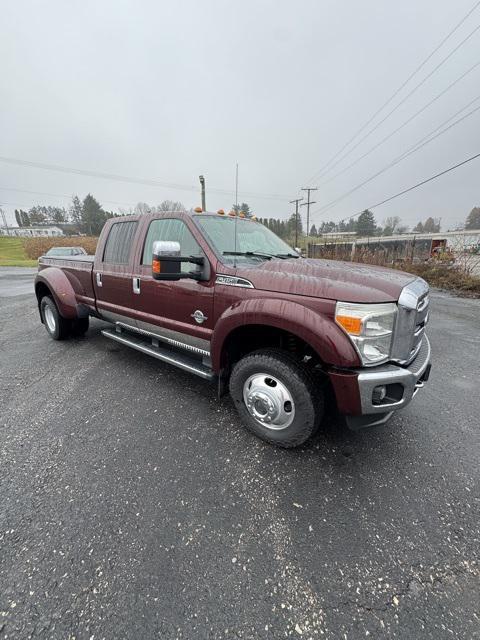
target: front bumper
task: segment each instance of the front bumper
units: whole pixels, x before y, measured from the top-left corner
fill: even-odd
[[[344,411],[348,426],[354,430],[385,423],[391,416],[393,412],[404,407],[409,404],[418,391],[428,379],[431,366],[430,362],[431,350],[428,338],[425,334],[420,350],[414,360],[406,367],[390,364],[384,365],[370,369],[363,368],[348,372],[355,377],[352,390],[356,398],[356,409]],[[342,413],[342,402],[338,402],[338,386],[334,381],[334,387],[337,394],[337,402]],[[380,398],[384,391],[386,397]]]

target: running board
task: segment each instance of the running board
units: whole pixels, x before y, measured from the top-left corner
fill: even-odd
[[[130,347],[155,358],[189,372],[207,380],[211,380],[215,377],[213,371],[194,358],[185,354],[181,354],[155,344],[150,345],[141,339],[126,333],[120,333],[113,329],[106,329],[101,331],[105,337]]]

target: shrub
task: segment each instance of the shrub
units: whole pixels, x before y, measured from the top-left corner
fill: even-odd
[[[87,237],[70,237],[52,238],[44,237],[28,238],[23,241],[26,255],[31,259],[36,259],[45,254],[51,247],[66,246],[80,246],[84,248],[88,254],[94,254],[98,240],[98,237]]]
[[[404,263],[396,266],[401,269],[419,276],[426,280],[431,286],[454,291],[460,294],[471,297],[480,297],[480,278],[464,272],[460,267],[439,262],[428,262],[426,263]]]

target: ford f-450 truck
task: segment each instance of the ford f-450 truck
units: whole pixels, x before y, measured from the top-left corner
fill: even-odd
[[[299,446],[312,435],[322,420],[326,399],[331,399],[353,430],[386,422],[393,412],[406,406],[428,378],[430,370],[430,345],[425,332],[429,309],[428,286],[422,279],[399,271],[362,264],[306,259],[256,220],[218,213],[168,213],[114,218],[107,222],[100,236],[95,256],[41,257],[35,283],[40,318],[51,338],[58,340],[87,332],[90,315],[112,324],[101,332],[107,338],[209,380],[216,381],[220,394],[227,386],[243,423],[260,438],[283,447]]]

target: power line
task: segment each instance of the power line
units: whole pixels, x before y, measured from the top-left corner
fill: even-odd
[[[343,220],[349,220],[363,213],[366,209],[370,210],[378,207],[409,192],[414,190],[468,163],[480,157],[480,152],[460,162],[455,165],[436,174],[420,182],[397,193],[375,204],[369,206],[365,209],[349,216],[343,218]]]
[[[134,178],[122,175],[83,169],[74,168],[65,166],[0,156],[0,161],[10,164],[22,166],[26,166],[51,171],[80,175],[133,184],[140,184],[153,187],[158,187],[195,192],[199,190],[196,186],[165,182],[157,180],[140,178]],[[243,194],[247,197],[284,201],[289,197],[284,194],[270,194],[250,192]],[[233,195],[231,190],[215,188],[210,188],[210,191],[223,195]]]
[[[402,105],[447,61],[462,45],[480,29],[480,24],[456,47],[419,83],[381,120],[369,131],[349,150],[325,171],[317,177],[319,178],[326,174],[346,158],[364,141],[373,133]]]
[[[418,151],[431,142],[462,122],[475,113],[480,110],[480,105],[447,126],[448,123],[465,110],[480,99],[479,95],[445,121],[440,125],[409,148],[399,156],[395,158],[387,165],[368,178],[363,181],[345,193],[313,212],[315,214],[319,214],[324,213],[332,208],[337,204],[366,184],[385,172],[409,156]]]
[[[37,195],[42,195],[54,197],[71,199],[73,194],[59,194],[47,192],[41,192],[10,187],[0,186],[0,191],[12,191],[22,193]],[[107,200],[100,198],[103,203],[121,205],[134,206],[138,203],[128,202],[122,202]],[[24,204],[20,206],[25,206]]]
[[[393,131],[383,138],[367,151],[341,170],[329,178],[320,183],[321,186],[330,182],[343,174],[377,149],[421,114],[430,106],[444,95],[480,65],[480,60],[450,84],[425,105],[406,120]]]
[[[467,13],[445,37],[441,41],[434,49],[416,68],[408,77],[382,105],[355,133],[330,159],[327,163],[326,163],[311,177],[309,181],[321,175],[327,167],[333,168],[329,166],[375,119],[395,98],[402,90],[418,73],[434,55],[450,38],[470,16],[477,8],[480,4],[480,0],[478,0]],[[454,54],[457,49],[469,39],[478,28],[478,26],[460,45],[456,47],[430,75],[425,78],[424,83],[450,56]]]

